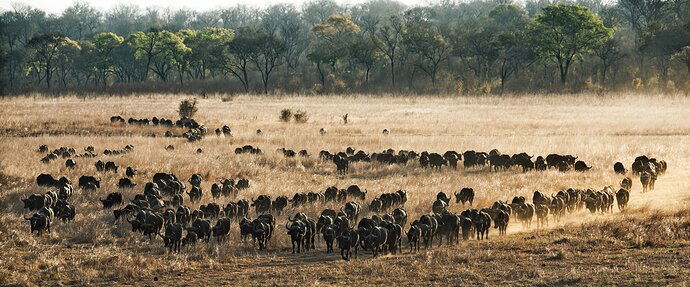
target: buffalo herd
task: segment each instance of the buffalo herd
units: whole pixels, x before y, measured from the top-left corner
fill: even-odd
[[[454,194],[438,193],[430,203],[428,212],[413,220],[404,206],[408,200],[408,191],[402,190],[375,195],[355,184],[345,187],[329,186],[322,192],[296,192],[292,196],[263,194],[251,199],[245,197],[242,190],[250,188],[250,180],[245,178],[221,178],[210,184],[211,202],[199,205],[204,193],[202,184],[210,181],[199,174],[192,174],[185,182],[172,173],[158,172],[143,182],[137,170],[131,166],[120,167],[113,161],[97,160],[94,164],[96,175],[82,175],[76,184],[80,192],[95,193],[101,188],[101,177],[117,175],[123,170],[125,176],[116,181],[118,190],[98,199],[103,210],[112,210],[113,224],[129,224],[132,232],[141,234],[152,240],[159,237],[171,252],[178,252],[185,246],[213,239],[223,243],[231,232],[231,225],[238,224],[241,241],[247,241],[251,235],[252,244],[260,250],[266,249],[282,227],[276,224],[285,217],[285,231],[289,236],[293,253],[301,253],[317,248],[316,242],[322,241],[327,253],[332,253],[337,245],[343,259],[349,260],[361,250],[370,252],[374,255],[402,252],[405,237],[411,253],[436,244],[457,244],[460,239],[488,239],[491,227],[498,229],[499,235],[505,235],[510,222],[517,222],[528,228],[535,219],[539,228],[581,210],[587,210],[592,213],[612,213],[614,204],[622,211],[628,204],[632,182],[629,176],[622,179],[619,188],[585,189],[569,188],[550,194],[535,190],[530,202],[523,195],[504,201],[496,201],[489,207],[475,207],[475,190],[470,187],[459,188]],[[446,166],[455,170],[461,161],[464,168],[480,168],[487,165],[492,172],[518,167],[523,171],[555,169],[563,172],[571,170],[584,171],[592,168],[575,156],[552,154],[534,159],[526,153],[508,155],[492,149],[489,153],[472,151],[436,153],[386,150],[380,153],[368,153],[348,148],[344,152],[332,153],[323,150],[319,154],[319,159],[334,162],[339,172],[347,173],[350,162],[376,162],[390,164],[405,164],[410,161],[417,162],[424,168],[439,169]],[[25,219],[30,223],[31,233],[50,232],[53,220],[72,221],[78,213],[69,201],[76,192],[71,180],[64,175],[56,178],[49,174],[39,174],[35,182],[47,192],[37,193],[21,198],[24,208],[34,213]],[[635,158],[630,170],[633,175],[639,175],[644,192],[653,190],[655,179],[666,172],[666,162],[645,156]],[[98,156],[93,147],[88,146],[80,156],[74,148],[64,147],[51,151],[43,144],[37,151],[50,154],[43,158],[66,158],[68,167],[77,165],[73,158]],[[286,157],[309,157],[307,150],[295,151],[283,148],[277,150]],[[259,148],[248,145],[235,149],[235,154],[263,154]],[[133,151],[135,147],[128,145],[119,150],[104,150],[103,156],[113,156]],[[324,208],[318,216],[310,217],[306,211],[325,206],[339,206],[339,209]],[[613,171],[624,176],[629,173],[621,163],[616,163]],[[133,198],[128,198],[122,193],[140,188]],[[219,134],[232,135],[224,128],[219,129]],[[140,119],[128,124],[142,124]],[[156,119],[159,125],[168,120]],[[121,117],[112,122],[124,122]]]
[[[543,171],[552,168],[562,172],[573,171],[584,172],[593,168],[584,161],[580,160],[576,156],[568,155],[550,154],[545,157],[529,155],[525,152],[511,155],[502,153],[495,148],[488,153],[471,150],[460,153],[453,151],[447,151],[442,154],[438,153],[425,151],[418,153],[412,150],[398,150],[388,149],[381,152],[368,153],[348,146],[347,150],[334,153],[323,150],[319,152],[319,158],[324,161],[332,161],[335,165],[338,173],[348,173],[350,163],[369,162],[392,165],[394,164],[405,165],[409,162],[418,162],[421,167],[439,171],[444,165],[454,170],[458,168],[458,163],[462,162],[463,167],[467,169],[479,169],[487,166],[490,171],[500,171],[518,168],[525,172],[534,170]],[[279,150],[287,157],[294,157],[294,151],[283,149]]]

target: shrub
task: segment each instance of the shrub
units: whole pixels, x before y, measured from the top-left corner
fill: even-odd
[[[180,118],[193,118],[193,117],[196,113],[198,111],[196,98],[190,100],[188,99],[181,101],[179,107],[178,111]]]
[[[279,118],[282,122],[289,122],[291,119],[293,115],[293,113],[291,109],[284,109],[282,110],[281,110]]]
[[[295,122],[300,123],[305,123],[307,122],[309,118],[307,113],[306,111],[298,110],[298,111],[293,114],[293,115]]]

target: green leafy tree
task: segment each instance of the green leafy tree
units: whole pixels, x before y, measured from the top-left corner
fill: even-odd
[[[161,47],[162,53],[159,54],[160,62],[165,62],[174,69],[177,70],[179,83],[182,85],[185,72],[188,64],[187,59],[192,50],[184,44],[185,32],[175,33],[163,30],[161,40]],[[167,77],[160,76],[164,81]],[[160,74],[160,72],[156,72]]]
[[[147,32],[137,32],[131,36],[131,43],[135,49],[135,55],[137,59],[144,61],[144,69],[141,78],[142,82],[148,79],[148,73],[154,60],[162,51],[159,47],[161,39],[161,32],[154,29],[152,29]]]
[[[124,39],[121,37],[111,32],[102,32],[95,35],[93,41],[95,48],[96,58],[97,56],[95,67],[100,76],[103,85],[107,85],[108,74],[113,74],[116,67],[115,65],[114,50],[123,43]]]
[[[206,79],[208,71],[217,66],[214,62],[223,57],[222,56],[224,48],[230,44],[234,36],[234,30],[223,28],[211,28],[207,27],[197,31],[185,30],[184,32],[186,36],[184,40],[185,45],[191,49],[189,57],[189,63],[192,76],[198,79]]]
[[[134,38],[130,36],[119,45],[114,48],[112,52],[112,60],[115,67],[113,72],[121,82],[130,82],[138,80],[142,80],[138,78],[142,75],[143,66],[140,60],[135,57],[136,49],[133,42]]]
[[[160,31],[153,29],[147,32],[139,32],[133,35],[132,42],[136,50],[136,58],[144,61],[146,69],[144,73],[143,79],[148,79],[147,75],[149,70],[153,71],[162,81],[166,82],[169,78],[170,72],[174,69],[178,70],[179,80],[182,85],[184,71],[187,65],[186,58],[191,51],[184,43],[183,38],[184,34],[178,34],[167,31]]]
[[[613,33],[612,29],[606,28],[600,18],[584,7],[576,5],[562,4],[558,5],[550,5],[543,8],[543,13],[538,15],[528,27],[528,32],[536,53],[541,59],[554,62],[558,66],[560,74],[560,80],[562,84],[566,83],[571,65],[576,61],[581,59],[583,55],[590,53],[595,48],[610,38]]]
[[[55,60],[56,75],[63,87],[67,87],[68,83],[68,78],[70,74],[72,74],[75,68],[75,60],[79,57],[81,48],[76,42],[72,41],[59,46],[56,61]]]
[[[362,31],[351,19],[349,15],[331,15],[326,21],[318,23],[312,27],[311,31],[315,35],[316,39],[307,58],[316,65],[320,80],[323,87],[327,86],[325,81],[326,73],[324,65],[328,65],[333,71],[337,71],[337,66],[339,62],[344,60],[348,57],[350,48],[355,39],[356,35],[360,34]]]
[[[50,88],[52,77],[56,67],[55,65],[59,58],[63,56],[63,51],[70,51],[64,47],[67,46],[72,46],[79,47],[77,43],[66,36],[52,33],[48,33],[35,36],[26,44],[31,53],[31,60],[29,68],[29,72],[37,73],[39,80],[44,79],[48,88]]]

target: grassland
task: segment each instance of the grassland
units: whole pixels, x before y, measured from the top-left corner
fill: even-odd
[[[110,115],[139,118],[177,118],[176,107],[183,96],[143,95],[136,97],[24,97],[0,99],[0,247],[4,250],[0,270],[0,284],[39,285],[149,285],[156,286],[216,284],[229,285],[427,285],[688,285],[690,270],[690,98],[648,95],[567,95],[504,97],[406,97],[384,96],[300,97],[221,96],[199,99],[198,121],[213,129],[227,123],[233,130],[233,137],[208,136],[200,142],[190,144],[180,138],[165,138],[163,128],[110,124]],[[131,198],[155,172],[171,172],[186,180],[193,172],[204,175],[204,202],[212,201],[208,192],[211,182],[223,177],[247,177],[253,187],[240,193],[240,198],[253,198],[260,194],[291,195],[297,192],[322,192],[327,186],[356,184],[368,190],[370,196],[405,188],[411,197],[405,207],[413,219],[430,210],[436,192],[453,193],[462,187],[473,187],[477,192],[476,205],[482,206],[517,195],[530,196],[536,189],[550,193],[569,187],[596,188],[618,184],[621,178],[613,173],[612,164],[618,160],[629,166],[636,155],[645,154],[667,160],[670,171],[658,180],[655,192],[643,194],[636,179],[628,211],[602,215],[577,212],[543,230],[525,229],[514,223],[509,227],[509,235],[499,238],[494,230],[489,241],[470,240],[453,247],[439,247],[415,254],[389,255],[372,260],[369,252],[350,262],[343,262],[337,255],[327,255],[322,244],[307,254],[290,255],[288,237],[281,230],[263,253],[240,241],[235,223],[229,242],[201,244],[169,255],[160,240],[151,241],[129,231],[129,224],[112,224],[112,212],[101,210],[96,198],[117,190],[118,176],[101,176],[103,186],[96,195],[79,192],[71,200],[77,207],[78,216],[72,223],[56,223],[51,234],[39,238],[29,235],[19,197],[44,190],[35,186],[34,177],[41,172],[68,176],[74,181],[82,174],[97,174],[92,163],[98,159],[77,159],[77,169],[68,170],[61,159],[47,165],[39,162],[41,155],[34,150],[43,143],[52,149],[63,146],[80,149],[91,144],[99,151],[134,144],[135,152],[107,158],[123,166],[133,166],[141,171],[135,180],[140,186],[125,195]],[[335,165],[316,159],[287,159],[273,151],[278,148],[306,149],[315,156],[320,150],[344,150],[347,145],[370,152],[391,148],[436,151],[488,150],[496,148],[505,153],[526,152],[530,154],[567,153],[576,155],[594,167],[586,173],[560,173],[555,171],[522,173],[518,170],[491,173],[486,169],[430,171],[413,162],[405,166],[356,163],[345,176],[335,174]],[[307,110],[310,119],[306,124],[282,123],[277,118],[282,108]],[[259,146],[266,155],[234,155],[233,148],[247,144]],[[303,210],[312,216],[332,205],[318,205]],[[348,113],[350,122],[344,126],[340,116]],[[177,147],[173,153],[164,149],[169,143]],[[450,204],[451,211],[461,211],[460,205]],[[193,152],[200,147],[205,151],[201,156]],[[318,132],[321,127],[328,131],[323,137]],[[387,136],[380,133],[385,128],[391,131]]]

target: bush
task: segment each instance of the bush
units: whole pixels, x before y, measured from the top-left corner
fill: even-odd
[[[279,118],[282,122],[289,122],[291,119],[293,115],[293,113],[291,109],[284,109],[282,110],[281,110]]]
[[[300,123],[305,123],[307,122],[309,118],[307,113],[306,111],[298,110],[298,111],[293,114],[293,115],[295,122]]]
[[[180,103],[178,111],[180,118],[191,118],[195,115],[198,110],[196,106],[197,102],[196,98],[192,99],[193,100],[186,99],[180,102]]]

